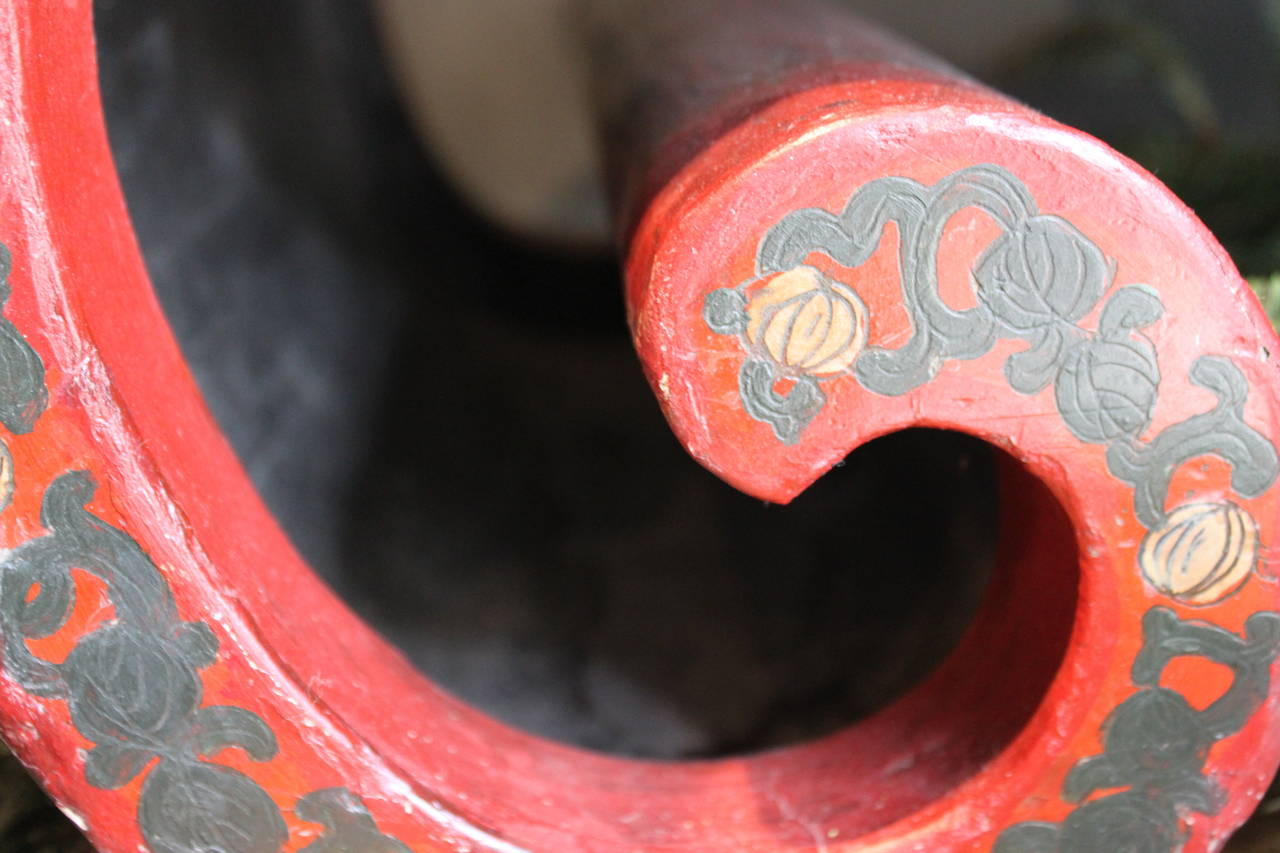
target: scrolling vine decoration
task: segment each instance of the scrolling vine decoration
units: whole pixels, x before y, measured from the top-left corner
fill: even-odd
[[[1020,339],[1029,347],[1007,357],[1003,372],[1014,391],[1031,396],[1052,385],[1056,408],[1070,432],[1082,442],[1106,446],[1109,472],[1135,489],[1135,515],[1150,530],[1164,523],[1169,482],[1179,466],[1193,457],[1213,453],[1232,464],[1232,489],[1247,499],[1264,493],[1280,473],[1280,459],[1271,441],[1243,421],[1248,389],[1242,372],[1228,357],[1203,355],[1192,364],[1189,381],[1212,391],[1220,400],[1212,410],[1167,427],[1147,443],[1138,438],[1149,428],[1162,380],[1155,346],[1141,331],[1162,318],[1164,308],[1155,289],[1136,283],[1115,290],[1103,306],[1096,331],[1079,326],[1112,286],[1116,267],[1089,238],[1060,216],[1040,213],[1026,186],[999,165],[964,168],[930,187],[903,177],[884,177],[859,188],[839,215],[813,207],[788,214],[764,235],[757,252],[758,276],[734,288],[717,289],[706,296],[702,317],[713,332],[738,336],[746,355],[739,376],[740,397],[749,415],[770,425],[781,442],[793,444],[826,402],[819,383],[851,373],[870,392],[892,396],[906,394],[932,379],[947,359],[976,359],[1002,339]],[[912,324],[912,337],[898,349],[865,346],[867,312],[855,290],[803,263],[811,253],[822,252],[844,267],[857,268],[874,254],[889,223],[897,225],[902,297]],[[946,223],[966,208],[980,209],[1001,227],[1001,234],[980,254],[972,270],[978,304],[962,311],[948,306],[939,295],[937,253]],[[774,390],[780,378],[792,382],[787,394]]]
[[[152,853],[279,853],[289,840],[286,825],[276,801],[251,777],[212,760],[225,748],[239,748],[256,762],[270,761],[279,750],[275,735],[260,716],[242,707],[204,704],[200,671],[216,662],[219,642],[207,622],[181,620],[169,582],[134,539],[86,510],[97,488],[89,472],[72,470],[57,477],[43,493],[40,520],[48,532],[22,544],[0,558],[0,629],[6,673],[25,691],[40,698],[66,700],[74,728],[93,745],[84,756],[84,779],[94,787],[114,791],[145,773],[138,799],[138,825]],[[319,853],[408,853],[409,847],[378,830],[364,803],[346,788],[330,788],[304,795],[293,807],[298,818],[325,826],[323,837],[303,849]],[[41,358],[8,320],[0,317],[0,423],[12,433],[30,432],[48,404]],[[66,625],[77,606],[72,568],[86,572],[103,582],[115,617],[80,638],[61,664],[33,655],[26,641],[52,636]],[[9,296],[10,252],[0,244],[0,307]]]
[[[793,444],[827,401],[821,383],[849,374],[872,393],[893,396],[909,393],[935,377],[946,360],[982,357],[1001,339],[1017,339],[1028,345],[1005,360],[1004,376],[1015,393],[1033,396],[1052,386],[1055,407],[1067,428],[1080,442],[1105,446],[1107,471],[1134,490],[1134,516],[1147,530],[1137,561],[1143,577],[1157,591],[1192,607],[1214,604],[1232,594],[1255,569],[1260,547],[1257,524],[1241,506],[1226,500],[1166,508],[1175,471],[1194,457],[1214,454],[1231,465],[1231,488],[1246,499],[1262,495],[1280,475],[1280,459],[1272,442],[1244,421],[1248,387],[1241,369],[1227,357],[1203,354],[1192,363],[1189,380],[1217,396],[1215,407],[1165,428],[1146,442],[1162,381],[1156,347],[1143,331],[1161,318],[1165,309],[1155,289],[1136,283],[1114,290],[1103,305],[1095,331],[1080,326],[1113,285],[1117,266],[1087,237],[1062,217],[1041,213],[1026,186],[999,165],[980,165],[959,171],[930,186],[902,177],[885,177],[861,186],[838,215],[816,207],[792,212],[767,231],[757,250],[757,276],[735,287],[714,290],[704,299],[703,320],[715,333],[737,336],[745,356],[739,375],[739,394],[748,415],[770,425],[780,442]],[[1103,726],[1104,753],[1078,761],[1063,786],[1063,799],[1078,806],[1061,824],[1017,823],[999,835],[994,853],[1072,853],[1109,849],[1167,853],[1182,848],[1181,809],[1214,814],[1222,805],[1221,789],[1201,772],[1211,744],[1237,732],[1261,706],[1269,689],[1269,668],[1280,648],[1280,614],[1260,611],[1248,619],[1244,640],[1209,623],[1181,620],[1172,610],[1156,606],[1143,617],[1145,643],[1133,665],[1132,681],[1140,689],[1114,709]],[[897,349],[866,346],[868,314],[856,290],[805,263],[815,251],[852,270],[873,256],[889,223],[897,226],[902,298],[912,327],[910,340]],[[960,311],[945,304],[939,292],[937,253],[947,222],[968,207],[985,212],[1001,229],[972,266],[975,306]],[[1201,656],[1233,670],[1233,685],[1203,712],[1195,712],[1181,694],[1157,684],[1167,661],[1181,655]],[[1097,791],[1125,789],[1096,798]]]
[[[1141,689],[1116,707],[1103,723],[1104,753],[1077,761],[1062,786],[1063,800],[1080,805],[1061,823],[1025,822],[1008,827],[999,837],[991,853],[1086,853],[1111,849],[1139,853],[1167,853],[1181,849],[1188,835],[1180,825],[1179,809],[1215,814],[1226,800],[1217,782],[1202,773],[1211,745],[1239,731],[1264,702],[1270,687],[1270,668],[1280,650],[1280,613],[1256,612],[1246,621],[1244,639],[1209,623],[1181,619],[1170,609],[1156,606],[1143,619],[1144,643],[1132,666],[1132,682]],[[1203,711],[1196,711],[1180,693],[1158,684],[1166,665],[1179,656],[1199,656],[1229,668],[1234,676],[1231,685]],[[1097,792],[1119,788],[1126,790],[1092,799]]]
[[[1142,552],[1158,564],[1147,579],[1172,596],[1231,593],[1240,565],[1252,569],[1257,541],[1251,519],[1237,506],[1165,510],[1173,471],[1193,457],[1212,453],[1232,464],[1232,488],[1245,498],[1260,495],[1275,481],[1280,465],[1274,446],[1243,420],[1248,384],[1228,358],[1206,354],[1194,362],[1189,379],[1217,395],[1218,404],[1144,441],[1162,380],[1154,345],[1142,332],[1164,313],[1157,293],[1140,284],[1120,288],[1107,299],[1094,332],[1078,326],[1109,290],[1115,268],[1089,239],[1060,217],[1040,214],[1024,185],[998,166],[979,166],[956,173],[931,187],[903,178],[883,178],[860,189],[839,216],[817,209],[794,212],[769,231],[759,248],[757,279],[707,295],[703,318],[715,332],[738,336],[747,354],[738,383],[746,411],[771,426],[781,442],[794,443],[826,402],[820,383],[849,374],[875,394],[902,395],[932,379],[946,359],[976,359],[1003,337],[1025,340],[1028,348],[1009,357],[1003,371],[1015,392],[1033,395],[1052,385],[1056,407],[1069,430],[1082,442],[1105,445],[1109,472],[1134,488],[1135,516],[1150,532]],[[139,830],[154,853],[216,849],[232,853],[278,853],[289,839],[280,808],[256,780],[213,759],[225,748],[239,748],[256,762],[272,761],[279,747],[264,719],[243,707],[204,704],[200,671],[215,663],[219,644],[208,623],[182,620],[167,581],[138,543],[87,510],[97,485],[86,471],[57,476],[44,493],[40,520],[48,532],[15,548],[0,559],[0,632],[5,670],[30,695],[67,701],[75,728],[94,745],[85,756],[84,778],[95,787],[114,790],[143,775],[138,804]],[[1181,846],[1180,809],[1212,813],[1221,807],[1221,790],[1202,770],[1210,745],[1239,731],[1268,695],[1270,666],[1280,648],[1280,615],[1264,611],[1249,617],[1243,637],[1158,607],[1144,616],[1144,645],[1132,667],[1135,692],[1112,711],[1103,727],[1104,752],[1078,761],[1063,786],[1063,799],[1078,805],[1062,823],[1026,822],[1007,828],[996,841],[996,853],[1062,853],[1124,843],[1136,851],[1169,851]],[[855,290],[802,263],[811,252],[822,251],[844,266],[856,267],[869,258],[890,220],[899,226],[903,298],[912,322],[912,338],[897,350],[866,346],[867,309]],[[316,790],[294,803],[297,817],[325,827],[311,853],[406,853],[407,845],[379,831],[363,801],[344,787]],[[978,305],[954,310],[938,296],[936,249],[948,219],[969,206],[984,210],[1003,230],[974,265]],[[42,362],[10,321],[0,316],[0,423],[13,435],[30,432],[49,403]],[[103,581],[115,617],[79,639],[62,664],[36,657],[25,641],[53,635],[67,624],[76,605],[73,567]],[[1170,659],[1194,654],[1230,667],[1233,684],[1203,712],[1157,681]],[[0,309],[8,298],[9,252],[0,245]],[[12,492],[11,464],[0,464],[0,510]],[[1222,553],[1180,545],[1186,539],[1213,543],[1220,533]],[[1174,558],[1195,583],[1179,585],[1167,563]],[[776,391],[778,379],[792,380],[788,393]]]

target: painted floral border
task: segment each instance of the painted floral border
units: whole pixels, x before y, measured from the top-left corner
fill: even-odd
[[[84,779],[95,788],[115,790],[144,775],[137,806],[139,830],[152,853],[187,853],[216,850],[226,853],[278,853],[288,841],[288,831],[279,807],[255,779],[211,759],[224,748],[238,747],[256,762],[269,762],[279,751],[275,735],[260,716],[242,707],[204,704],[200,671],[216,663],[219,642],[207,622],[181,619],[168,581],[134,539],[86,510],[97,486],[87,471],[69,471],[57,477],[44,491],[40,519],[47,533],[24,542],[0,559],[0,634],[3,638],[3,663],[8,675],[30,695],[67,702],[75,730],[94,744],[84,756]],[[335,787],[311,792],[295,801],[293,814],[324,829],[319,838],[302,849],[308,853],[409,853],[409,846],[379,831],[364,802],[347,788]],[[13,435],[29,433],[49,404],[43,362],[11,322],[0,316],[0,423]],[[90,573],[105,584],[115,617],[80,638],[61,664],[32,654],[26,641],[51,636],[67,624],[76,607],[72,567]],[[14,489],[12,456],[0,439],[0,510],[9,505]],[[0,311],[9,299],[10,253],[0,244]]]
[[[1212,453],[1230,464],[1232,490],[1246,499],[1263,495],[1280,475],[1280,459],[1271,441],[1244,421],[1247,381],[1235,363],[1220,355],[1202,355],[1192,363],[1189,380],[1217,396],[1217,404],[1143,441],[1163,382],[1156,347],[1142,332],[1165,312],[1157,290],[1140,283],[1112,289],[1117,265],[1069,221],[1040,211],[1027,187],[1006,169],[989,163],[960,170],[930,186],[904,177],[884,177],[860,187],[838,215],[816,207],[791,212],[767,231],[757,250],[757,275],[735,287],[715,289],[705,297],[702,316],[710,331],[736,337],[745,355],[739,372],[739,397],[748,415],[770,426],[780,443],[795,444],[826,403],[823,384],[850,375],[872,393],[897,397],[932,380],[947,360],[978,358],[1001,340],[1023,340],[1029,345],[1006,359],[1003,373],[1014,392],[1032,396],[1052,387],[1057,412],[1080,442],[1105,446],[1109,474],[1134,489],[1134,516],[1148,531],[1139,549],[1138,567],[1147,585],[1187,606],[1207,606],[1226,599],[1248,580],[1258,563],[1261,546],[1256,521],[1234,501],[1192,503],[1165,510],[1170,485],[1176,470],[1192,458]],[[1270,667],[1280,649],[1280,614],[1264,610],[1249,617],[1242,637],[1203,621],[1182,619],[1170,608],[1154,607],[1143,618],[1144,644],[1132,666],[1132,683],[1140,689],[1111,711],[1102,726],[1103,753],[1077,761],[1062,787],[1062,798],[1077,806],[1062,823],[1026,822],[1007,828],[997,839],[993,853],[1056,853],[1109,850],[1161,853],[1180,850],[1186,839],[1181,818],[1187,811],[1214,814],[1225,804],[1225,792],[1202,772],[1211,745],[1239,731],[1264,702],[1270,687]],[[857,268],[874,254],[889,222],[897,226],[902,294],[913,336],[897,350],[867,346],[868,311],[855,288],[804,263],[817,251],[846,268]],[[939,292],[937,256],[944,229],[953,216],[971,207],[987,214],[1001,229],[971,268],[978,304],[962,311],[946,305]],[[1230,668],[1234,681],[1208,708],[1197,712],[1180,693],[1158,685],[1164,667],[1177,656],[1200,656]],[[1095,330],[1080,326],[1109,292]]]
[[[770,424],[780,441],[794,443],[826,402],[820,383],[849,372],[875,394],[903,395],[933,378],[945,360],[980,357],[1001,337],[1026,340],[1030,348],[1008,357],[1004,373],[1015,392],[1033,395],[1052,385],[1059,414],[1079,441],[1105,445],[1110,474],[1134,488],[1134,515],[1149,530],[1138,559],[1146,581],[1183,603],[1210,604],[1236,590],[1257,563],[1256,525],[1236,503],[1164,509],[1172,473],[1190,458],[1212,453],[1232,464],[1232,488],[1246,499],[1266,492],[1280,472],[1276,448],[1242,418],[1248,387],[1238,367],[1224,356],[1204,355],[1194,362],[1189,379],[1217,395],[1218,404],[1143,441],[1161,383],[1156,348],[1141,332],[1164,313],[1157,292],[1131,284],[1111,293],[1095,331],[1079,326],[1109,289],[1115,269],[1092,242],[1062,218],[1039,213],[1026,187],[1004,169],[989,165],[962,170],[930,187],[897,176],[866,184],[838,216],[819,209],[796,211],[771,228],[759,247],[758,279],[708,295],[703,316],[712,331],[738,336],[746,353],[738,387],[749,415]],[[274,853],[289,837],[280,809],[260,785],[235,769],[205,759],[236,746],[256,761],[271,761],[279,747],[263,719],[245,708],[204,704],[199,671],[215,663],[219,644],[207,623],[181,620],[168,582],[134,539],[85,510],[97,487],[88,472],[69,471],[56,478],[44,492],[40,521],[48,532],[9,551],[0,564],[0,630],[6,671],[28,694],[67,702],[77,731],[94,744],[85,757],[84,776],[92,786],[111,791],[144,774],[137,810],[140,831],[153,853],[177,853],[214,847],[233,853]],[[1224,805],[1223,791],[1202,769],[1212,744],[1239,731],[1268,696],[1270,667],[1280,649],[1280,614],[1264,611],[1250,616],[1242,636],[1157,606],[1143,616],[1144,645],[1131,669],[1136,692],[1115,708],[1103,725],[1104,753],[1079,760],[1063,784],[1062,799],[1079,806],[1061,823],[1023,822],[1002,832],[995,853],[1040,853],[1091,849],[1178,850],[1186,839],[1179,815],[1189,810],[1212,815]],[[904,300],[913,321],[913,338],[896,351],[865,346],[866,309],[851,287],[801,267],[811,251],[823,251],[843,266],[856,267],[871,256],[888,221],[898,225]],[[974,265],[979,305],[959,312],[944,304],[937,291],[936,250],[947,220],[968,206],[986,211],[1003,229]],[[293,806],[298,817],[326,828],[309,853],[345,850],[405,853],[407,845],[380,832],[362,801],[345,787],[312,791]],[[0,317],[0,423],[12,434],[29,433],[49,403],[42,362],[11,322]],[[105,583],[116,617],[83,637],[60,665],[31,654],[25,640],[51,636],[68,622],[76,605],[71,567],[87,570]],[[1182,655],[1202,656],[1232,669],[1232,685],[1203,712],[1157,681],[1168,661]],[[0,441],[0,508],[8,505],[14,490],[12,457]],[[8,298],[9,253],[0,245],[0,309]],[[780,377],[793,382],[786,395],[774,390]],[[1089,800],[1099,790],[1125,789]]]

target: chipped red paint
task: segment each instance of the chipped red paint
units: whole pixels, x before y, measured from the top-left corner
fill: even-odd
[[[838,212],[856,189],[888,174],[930,185],[977,163],[995,164],[1023,181],[1043,211],[1068,219],[1113,259],[1117,284],[1149,284],[1163,300],[1164,316],[1144,331],[1160,354],[1161,390],[1149,434],[1213,407],[1213,395],[1186,380],[1197,357],[1227,356],[1248,382],[1244,419],[1265,436],[1276,435],[1275,335],[1228,260],[1193,216],[1150,177],[1100,144],[974,85],[912,61],[836,65],[716,112],[715,98],[699,105],[697,129],[676,122],[623,182],[621,223],[634,222],[627,260],[629,308],[640,356],[677,434],[697,459],[746,492],[785,503],[858,444],[908,425],[957,429],[981,436],[1017,458],[1004,477],[1004,534],[990,595],[968,636],[943,666],[911,694],[851,729],[813,743],[750,757],[681,764],[645,763],[590,754],[512,731],[451,698],[417,673],[311,575],[258,499],[202,403],[148,284],[112,167],[96,91],[90,2],[7,1],[0,8],[0,239],[14,258],[6,316],[44,361],[50,403],[29,434],[3,435],[14,456],[14,500],[0,516],[0,545],[14,549],[42,535],[41,496],[66,471],[87,470],[98,485],[88,510],[135,541],[158,567],[184,621],[207,624],[218,643],[216,661],[200,670],[204,705],[234,706],[263,720],[279,745],[270,759],[255,760],[233,746],[205,758],[240,773],[268,795],[288,828],[287,844],[242,838],[242,849],[302,849],[330,831],[301,800],[353,807],[341,787],[363,802],[379,831],[415,850],[578,851],[986,851],[1011,824],[1068,820],[1076,805],[1062,800],[1063,781],[1080,760],[1103,752],[1102,721],[1136,691],[1132,673],[1146,613],[1159,606],[1240,636],[1249,615],[1276,610],[1277,589],[1256,575],[1209,606],[1186,605],[1145,584],[1137,560],[1146,531],[1133,512],[1133,489],[1107,472],[1103,447],[1082,443],[1066,428],[1050,392],[1015,394],[1001,367],[1021,345],[1004,340],[972,360],[946,360],[934,379],[898,397],[870,393],[852,375],[823,379],[826,403],[791,446],[743,410],[737,382],[742,342],[707,329],[702,312],[707,293],[754,277],[761,237],[788,213],[807,206]],[[139,850],[138,800],[150,769],[113,791],[87,783],[84,737],[61,699],[31,695],[10,673],[0,677],[0,732],[102,851]],[[1253,808],[1280,756],[1274,685],[1260,710],[1208,750],[1205,769],[1229,794],[1214,812],[1182,811],[1188,851],[1214,850]],[[889,238],[858,271],[813,259],[857,290],[867,310],[867,344],[894,348],[909,334]],[[1245,498],[1232,492],[1230,466],[1211,454],[1179,468],[1170,493],[1176,502],[1231,500],[1251,516],[1265,545],[1276,537],[1277,490]],[[979,214],[951,221],[939,246],[940,288],[957,310],[974,301],[968,270],[995,233]],[[54,636],[27,643],[37,657],[58,662],[87,635],[112,622],[101,583],[77,572],[78,605]],[[1202,709],[1225,690],[1221,674],[1188,658],[1160,682]],[[1085,330],[1097,329],[1097,311],[1079,320]]]

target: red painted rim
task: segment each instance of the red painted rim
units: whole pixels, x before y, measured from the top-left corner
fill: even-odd
[[[639,225],[628,260],[629,300],[639,351],[678,436],[701,462],[747,492],[783,502],[871,436],[915,424],[965,430],[1005,448],[1020,461],[1005,476],[1007,527],[1000,575],[974,628],[948,663],[912,694],[859,726],[819,742],[754,757],[675,765],[607,758],[540,740],[498,724],[446,695],[417,673],[313,577],[263,507],[204,407],[150,290],[111,164],[96,91],[90,3],[39,4],[17,0],[3,10],[0,238],[13,259],[1,346],[12,410],[2,437],[12,454],[13,499],[1,516],[0,622],[5,634],[5,675],[0,680],[0,733],[102,850],[173,849],[214,838],[230,850],[900,850],[1027,849],[1121,803],[1103,788],[1070,802],[1070,776],[1109,748],[1101,732],[1128,699],[1187,700],[1194,714],[1244,680],[1269,671],[1276,588],[1256,573],[1212,603],[1188,604],[1145,581],[1136,561],[1150,531],[1134,516],[1133,489],[1107,471],[1104,448],[1075,440],[1052,406],[1053,393],[1015,394],[1000,370],[1014,348],[1006,339],[978,358],[941,361],[937,377],[904,394],[871,396],[848,375],[823,379],[825,403],[791,445],[743,409],[739,379],[745,338],[707,328],[707,294],[757,279],[759,241],[788,214],[808,206],[836,213],[859,188],[888,173],[931,187],[979,163],[992,163],[1024,184],[1042,211],[1069,220],[1114,262],[1115,286],[1151,284],[1165,313],[1140,331],[1160,355],[1161,389],[1148,437],[1214,407],[1214,395],[1187,380],[1204,355],[1229,360],[1248,386],[1243,421],[1261,437],[1276,432],[1275,336],[1223,254],[1192,216],[1149,177],[1097,143],[977,89],[886,78],[782,99],[713,145],[666,186]],[[1219,721],[1201,762],[1214,802],[1194,803],[1164,778],[1128,783],[1129,800],[1172,809],[1188,850],[1210,850],[1252,809],[1280,755],[1272,681],[1236,728]],[[1276,490],[1241,496],[1222,457],[1210,452],[1173,478],[1179,504],[1230,504],[1249,513],[1267,544],[1277,526]],[[868,312],[867,344],[886,346],[904,327],[890,265],[855,286]],[[1159,629],[1190,647],[1156,675],[1166,692],[1135,678],[1135,657]],[[964,269],[995,236],[976,219],[956,239],[943,238],[942,278]],[[1202,663],[1212,650],[1238,669],[1234,681]],[[1082,334],[1102,336],[1097,309],[1076,318]]]
[[[1153,586],[1142,566],[1187,507],[1217,507],[1233,521],[1244,506],[1267,542],[1275,526],[1273,332],[1246,285],[1204,227],[1152,177],[1096,141],[968,84],[895,76],[874,68],[858,83],[814,89],[775,103],[709,148],[658,196],[639,225],[627,264],[631,321],[648,377],[677,435],[698,460],[735,486],[765,499],[786,502],[862,443],[887,432],[921,425],[969,432],[1005,449],[1052,491],[1068,514],[1079,552],[1080,597],[1067,656],[1036,713],[1004,752],[977,776],[881,835],[890,850],[904,838],[928,838],[929,849],[988,849],[994,836],[1002,850],[1071,849],[1069,835],[1119,800],[1087,810],[1103,791],[1074,792],[1068,776],[1087,759],[1105,752],[1105,731],[1121,729],[1119,706],[1139,688],[1136,656],[1164,614],[1241,634],[1249,617],[1270,621],[1277,589],[1263,574],[1219,585],[1210,593]],[[940,298],[952,314],[994,314],[990,340],[971,352],[922,358],[918,383],[898,389],[857,362],[824,376],[836,359],[807,374],[804,359],[828,342],[797,330],[805,311],[834,327],[834,309],[814,308],[824,298],[871,318],[851,346],[902,355],[923,323],[904,296],[903,222],[876,232],[866,259],[851,264],[838,255],[858,241],[854,200],[886,176],[913,181],[911,201],[946,199],[970,185],[1017,184],[1035,206],[1023,233],[1039,239],[1047,228],[1097,244],[1104,286],[1085,304],[1035,293],[1069,340],[1042,380],[1015,378],[1017,355],[1041,346],[1041,329],[1024,316],[1029,304],[992,279],[983,259],[1003,251],[996,213],[968,204],[948,208],[936,252]],[[1169,807],[1169,829],[1141,835],[1141,849],[1210,849],[1243,822],[1275,768],[1274,691],[1240,731],[1212,742],[1204,772],[1230,780],[1231,793],[1217,808]],[[1261,456],[1237,456],[1235,467],[1209,445],[1165,459],[1173,480],[1163,492],[1108,458],[1134,447],[1169,449],[1216,402],[1205,376],[1221,367],[1248,389],[1241,413]],[[1123,368],[1151,374],[1129,402],[1148,419],[1126,434],[1123,424],[1070,424],[1060,401],[1080,393],[1080,380],[1065,376],[1112,345],[1125,348]],[[1202,707],[1221,694],[1221,682],[1181,660],[1157,682]],[[805,382],[822,393],[798,434],[783,401]],[[1035,540],[1036,560],[1062,560],[1069,538],[1048,528]],[[749,392],[746,367],[763,365],[772,391]],[[984,830],[962,818],[976,802],[989,823]],[[1144,791],[1149,783],[1118,779],[1108,789]],[[1077,339],[1090,347],[1077,362],[1070,359]],[[1258,483],[1241,486],[1240,471],[1259,473]],[[1156,492],[1145,511],[1136,495]],[[1025,628],[1006,635],[1025,644]]]

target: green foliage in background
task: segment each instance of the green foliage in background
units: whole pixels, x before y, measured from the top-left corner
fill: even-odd
[[[1280,273],[1275,273],[1266,277],[1251,277],[1249,281],[1271,320],[1273,325],[1280,329]]]
[[[1106,13],[1072,20],[1067,27],[1029,45],[996,76],[997,85],[1016,91],[1026,83],[1049,80],[1068,88],[1075,80],[1110,83],[1117,88],[1139,86],[1177,118],[1174,124],[1127,132],[1122,138],[1108,137],[1108,142],[1152,171],[1206,223],[1261,294],[1270,292],[1280,271],[1280,138],[1241,138],[1225,130],[1201,71],[1175,36],[1149,17],[1140,15],[1124,2],[1115,2]],[[1270,42],[1268,49],[1280,53],[1280,0],[1252,0],[1259,4],[1260,18],[1267,25],[1257,38]]]

